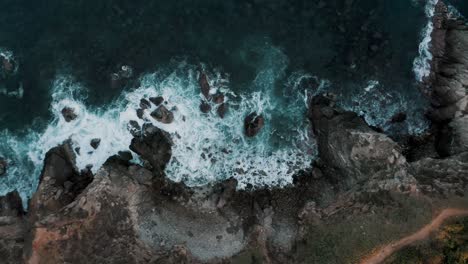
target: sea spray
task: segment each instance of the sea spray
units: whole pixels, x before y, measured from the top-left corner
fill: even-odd
[[[425,78],[429,76],[431,69],[431,62],[433,58],[430,48],[432,37],[432,33],[434,29],[433,21],[432,20],[435,13],[435,9],[437,4],[439,0],[427,0],[425,7],[425,13],[428,21],[421,34],[422,35],[422,39],[419,45],[419,56],[414,59],[413,66],[413,71],[418,82],[423,82]]]

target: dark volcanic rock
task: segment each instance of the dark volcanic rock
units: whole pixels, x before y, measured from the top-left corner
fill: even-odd
[[[141,109],[137,109],[136,112],[138,118],[143,119],[144,114],[144,110],[140,108]]]
[[[244,125],[245,135],[248,137],[253,137],[257,135],[263,127],[265,122],[265,121],[262,115],[258,115],[256,112],[250,114],[246,117],[244,121]]]
[[[146,160],[151,164],[154,169],[158,170],[163,171],[167,163],[170,159],[172,154],[171,147],[172,149],[172,143],[170,139],[170,135],[166,132],[150,124],[145,124],[143,127],[143,134],[139,137],[134,138],[131,143],[130,149],[139,155],[142,159]]]
[[[61,111],[62,115],[64,118],[66,122],[70,122],[76,119],[77,118],[77,114],[76,114],[74,109],[69,107],[64,107]]]
[[[92,139],[90,143],[91,147],[94,147],[92,148],[96,149],[100,146],[101,140],[102,139],[96,138],[94,139]]]
[[[154,105],[158,106],[162,104],[164,102],[164,98],[161,96],[157,97],[153,97],[149,98],[149,102],[150,100]]]
[[[148,100],[144,99],[141,99],[140,102],[140,108],[144,110],[147,109],[151,108],[151,104]]]
[[[174,120],[174,114],[170,111],[163,105],[161,105],[155,110],[151,113],[151,116],[156,120],[160,122],[165,124],[169,124],[173,122]]]
[[[7,165],[8,165],[5,159],[1,157],[0,158],[0,176],[2,176],[6,174],[7,169]]]
[[[139,136],[141,133],[141,128],[138,122],[133,120],[132,120],[128,123],[127,127],[131,134],[135,137]]]

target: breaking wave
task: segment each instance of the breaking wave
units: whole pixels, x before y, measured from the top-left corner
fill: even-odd
[[[435,13],[435,9],[437,4],[439,0],[427,0],[425,7],[425,13],[428,21],[421,34],[422,40],[419,45],[419,56],[414,59],[413,66],[413,71],[418,82],[423,82],[425,78],[429,76],[431,69],[431,62],[433,58],[430,48],[432,37],[432,33],[434,28],[433,21],[433,17]]]

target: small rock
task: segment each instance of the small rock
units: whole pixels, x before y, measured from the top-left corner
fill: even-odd
[[[5,159],[0,157],[0,176],[2,176],[6,174],[7,167],[7,163]]]
[[[101,139],[97,138],[91,140],[90,145],[95,149],[97,149],[99,146],[101,142]]]
[[[200,105],[200,111],[203,113],[209,113],[211,110],[211,105],[209,103],[204,100],[203,100]]]
[[[263,127],[265,121],[262,115],[258,115],[255,111],[254,113],[249,114],[245,119],[244,123],[245,133],[247,137],[253,137],[257,135]]]
[[[165,124],[169,124],[173,122],[174,120],[174,116],[172,112],[167,109],[164,105],[161,105],[161,106],[151,113],[151,116],[158,121]]]
[[[68,107],[64,107],[61,111],[62,115],[64,118],[66,122],[70,122],[76,119],[77,118],[77,114],[75,112],[73,108]]]
[[[227,111],[228,107],[229,106],[225,103],[223,103],[219,105],[217,109],[217,114],[218,112],[219,117],[224,118],[225,115]]]
[[[133,68],[127,65],[123,65],[120,70],[119,73],[120,76],[124,78],[128,78],[127,79],[132,77],[133,75]]]
[[[161,96],[157,97],[153,97],[149,98],[149,102],[150,100],[154,105],[158,106],[162,104],[164,102],[164,98]]]
[[[147,109],[151,108],[151,105],[149,101],[145,99],[141,99],[140,102],[140,108],[144,110]]]
[[[143,119],[144,111],[143,109],[137,109],[136,112],[138,118]]]

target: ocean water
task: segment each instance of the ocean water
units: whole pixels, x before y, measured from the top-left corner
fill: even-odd
[[[431,26],[429,22],[435,0],[293,1],[240,0],[220,1],[209,0],[197,1],[48,1],[46,5],[38,1],[6,0],[0,2],[0,54],[7,54],[17,68],[12,74],[0,76],[0,153],[10,164],[6,177],[0,178],[0,195],[17,188],[25,201],[35,191],[45,152],[68,138],[80,149],[76,164],[81,169],[91,164],[96,171],[109,156],[128,149],[131,138],[127,123],[133,119],[142,124],[135,112],[141,98],[162,95],[175,116],[175,121],[168,125],[157,122],[145,111],[146,120],[170,133],[174,143],[173,156],[166,170],[167,178],[196,186],[232,177],[239,180],[240,188],[251,186],[258,188],[288,185],[295,174],[310,167],[316,155],[315,139],[306,117],[308,99],[321,92],[335,92],[341,106],[362,115],[368,123],[390,133],[415,134],[424,132],[428,124],[424,117],[427,101],[418,89],[431,57],[427,52]],[[207,72],[213,92],[222,91],[229,108],[224,120],[218,117],[214,105],[212,113],[202,114],[199,110],[201,96],[197,81],[202,68]],[[266,125],[257,137],[250,139],[243,136],[243,118],[254,111],[265,116]],[[111,79],[124,65],[132,66],[133,76],[122,85],[113,85]],[[59,113],[64,106],[74,107],[78,114],[78,119],[67,124]],[[405,112],[408,118],[398,125],[389,122],[393,116]],[[102,140],[96,151],[88,143],[95,137]]]

